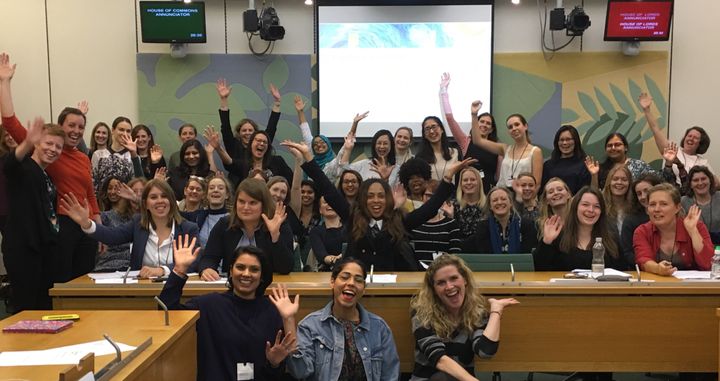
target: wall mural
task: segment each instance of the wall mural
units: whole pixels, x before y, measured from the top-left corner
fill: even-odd
[[[659,125],[666,130],[669,87],[669,60],[667,52],[643,52],[637,57],[628,57],[615,52],[557,54],[547,62],[540,53],[518,53],[496,54],[493,70],[493,113],[497,119],[500,140],[511,141],[504,126],[505,117],[513,113],[521,113],[528,119],[533,143],[542,147],[546,157],[550,154],[555,131],[561,124],[572,124],[578,129],[585,151],[601,161],[605,158],[604,139],[611,132],[619,131],[628,138],[631,157],[641,158],[659,169],[660,157],[637,100],[640,92],[648,92],[654,99],[654,113],[659,116]],[[167,157],[180,147],[176,129],[188,121],[201,129],[210,124],[219,128],[218,99],[215,90],[215,80],[220,77],[226,78],[233,88],[230,104],[232,124],[246,117],[253,119],[264,128],[273,101],[267,88],[271,82],[278,87],[282,95],[281,117],[274,145],[277,152],[292,162],[291,156],[277,145],[284,139],[300,140],[297,117],[293,105],[294,95],[317,102],[317,67],[315,57],[308,55],[275,55],[259,59],[251,55],[190,55],[183,59],[174,59],[164,54],[137,54],[140,120],[151,127],[157,142],[165,148]],[[469,107],[472,100],[452,99],[454,112],[458,113]],[[317,115],[314,110],[305,112],[309,118]],[[439,114],[439,108],[428,111],[428,115]]]

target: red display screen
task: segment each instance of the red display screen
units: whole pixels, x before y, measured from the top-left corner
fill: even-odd
[[[669,36],[673,5],[672,1],[609,1],[608,6],[607,17],[605,31],[605,40],[632,40],[636,41],[647,40],[667,40]]]

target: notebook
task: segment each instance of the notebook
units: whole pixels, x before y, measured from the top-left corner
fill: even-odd
[[[57,333],[73,326],[73,321],[54,321],[32,320],[23,320],[2,329],[4,333]]]

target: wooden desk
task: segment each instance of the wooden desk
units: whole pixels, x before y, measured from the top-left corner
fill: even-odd
[[[500,351],[491,361],[477,361],[477,369],[487,371],[622,371],[626,372],[665,371],[712,372],[718,368],[718,324],[714,309],[720,307],[720,282],[685,282],[644,273],[643,280],[655,280],[650,283],[549,283],[550,278],[561,277],[563,273],[517,273],[515,282],[511,282],[509,273],[474,273],[485,297],[516,297],[522,304],[508,309],[503,315]],[[368,285],[362,302],[365,307],[383,317],[391,327],[400,354],[402,371],[411,371],[413,364],[414,341],[410,327],[409,300],[419,289],[424,273],[399,273],[396,284]],[[151,298],[161,292],[161,284],[142,283],[135,285],[94,285],[89,278],[83,277],[50,289],[55,308],[102,308],[152,309],[157,308]],[[329,273],[295,273],[285,276],[275,276],[275,281],[286,283],[292,294],[302,294],[300,318],[310,312],[321,308],[330,301]],[[184,297],[225,290],[221,285],[188,284],[184,290]]]
[[[191,381],[195,380],[196,358],[196,335],[195,324],[200,314],[195,311],[171,311],[170,326],[164,326],[164,311],[72,311],[26,311],[8,318],[0,322],[0,328],[10,325],[20,320],[38,319],[49,313],[78,313],[82,318],[71,328],[55,334],[0,333],[0,351],[39,350],[93,341],[102,340],[102,334],[106,333],[115,341],[134,346],[138,346],[149,337],[153,338],[153,343],[122,369],[112,380],[184,380]],[[0,367],[0,379],[45,380],[57,380],[59,373],[70,365],[49,365],[42,366]],[[95,371],[99,370],[113,359],[114,355],[95,357]],[[130,352],[122,352],[125,357]]]

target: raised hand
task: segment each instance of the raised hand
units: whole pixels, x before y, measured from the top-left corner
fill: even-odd
[[[507,298],[501,299],[489,298],[488,301],[490,307],[490,311],[496,311],[502,313],[503,309],[506,307],[514,305],[521,303],[513,298]]]
[[[356,141],[355,134],[351,132],[345,136],[343,146],[346,151],[351,151],[354,147]]]
[[[272,238],[272,242],[277,242],[278,238],[279,240],[281,226],[287,217],[286,208],[282,202],[278,202],[276,205],[274,217],[270,218],[264,213],[261,216]]]
[[[301,97],[298,95],[296,95],[294,99],[294,105],[297,112],[301,112],[304,110],[305,106],[305,104]]]
[[[163,156],[163,152],[162,147],[157,144],[156,144],[151,147],[150,148],[150,157],[151,163],[156,164],[162,160]]]
[[[191,238],[188,234],[183,235],[179,235],[173,243],[173,254],[175,267],[174,270],[182,274],[187,274],[187,270],[194,261],[195,261],[200,250],[200,247],[195,247],[196,241],[196,237]]]
[[[472,158],[467,158],[463,160],[452,164],[447,167],[446,172],[444,176],[451,179],[458,173],[463,169],[476,164],[479,160]]]
[[[9,55],[3,52],[0,56],[0,81],[9,81],[13,78],[16,67],[16,64],[11,64]]]
[[[445,201],[441,207],[441,210],[446,217],[450,218],[454,218],[454,207],[452,203],[448,201]]]
[[[639,104],[644,111],[648,111],[651,106],[653,102],[652,98],[649,94],[645,93],[641,93],[638,99]]]
[[[299,302],[300,296],[299,294],[295,296],[294,300],[291,300],[288,294],[287,286],[284,284],[278,284],[277,286],[271,289],[270,299],[277,309],[280,315],[284,320],[295,316],[299,309]]]
[[[166,167],[161,167],[157,169],[154,175],[154,179],[156,179],[166,181],[167,179],[167,171]]]
[[[69,217],[82,228],[86,229],[91,227],[91,221],[89,217],[89,208],[87,200],[83,200],[83,204],[80,203],[74,194],[72,192],[64,194],[60,200],[60,210]]]
[[[483,103],[479,100],[476,100],[471,103],[471,115],[472,115],[476,116],[479,112],[482,107]]]
[[[370,170],[371,170],[379,174],[381,178],[387,181],[389,178],[395,166],[396,165],[389,165],[384,159],[382,163],[377,159],[373,159],[372,163],[370,165]]]
[[[701,215],[701,211],[699,207],[695,204],[689,207],[686,217],[683,220],[683,224],[688,232],[692,232],[697,230],[697,225],[699,221]]]
[[[392,189],[393,193],[393,197],[394,201],[395,209],[401,208],[405,203],[407,199],[407,193],[403,185],[399,182]]]
[[[221,99],[227,99],[230,95],[232,90],[231,86],[228,86],[225,79],[221,78],[217,80],[216,84],[216,88],[218,95]]]
[[[129,135],[125,134],[121,134],[120,137],[120,144],[129,151],[133,157],[137,154],[137,139],[133,140]]]
[[[369,115],[369,111],[365,111],[367,112],[356,114],[356,115],[353,119],[353,124],[357,124],[358,123]]]
[[[448,72],[444,72],[441,76],[440,87],[441,91],[444,90],[446,91],[449,86],[450,82],[450,75]]]
[[[212,147],[214,149],[219,149],[220,145],[220,139],[219,134],[214,128],[214,126],[210,125],[209,124],[203,132],[203,135],[208,142],[208,145]]]
[[[678,146],[675,142],[669,141],[667,145],[664,148],[663,153],[662,155],[666,163],[665,165],[672,165],[675,161],[677,157],[678,150]]]
[[[306,161],[311,161],[313,158],[312,152],[311,154],[310,149],[305,143],[300,143],[289,140],[285,140],[279,144],[285,147],[297,158],[302,157]]]
[[[41,141],[43,134],[44,119],[40,117],[36,117],[32,122],[28,121],[26,125],[28,126],[27,134],[26,139],[31,146],[38,144]]]
[[[550,245],[558,237],[561,231],[563,226],[563,222],[559,215],[554,215],[545,220],[543,228],[543,243]]]
[[[273,367],[277,367],[289,354],[295,351],[296,347],[296,337],[290,333],[283,335],[281,329],[277,334],[275,342],[271,347],[270,341],[266,342],[266,358]]]
[[[86,115],[89,111],[89,104],[87,100],[81,100],[81,101],[77,103],[77,107],[82,113]]]
[[[139,204],[139,198],[132,188],[125,183],[121,183],[118,192],[118,196],[129,201],[134,204]]]
[[[274,84],[270,83],[269,88],[271,94],[276,102],[280,102],[281,98],[281,95],[278,89]]]
[[[589,173],[593,176],[598,174],[600,169],[600,167],[599,162],[592,157],[592,156],[588,155],[585,159],[585,165]]]

